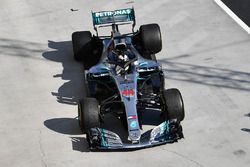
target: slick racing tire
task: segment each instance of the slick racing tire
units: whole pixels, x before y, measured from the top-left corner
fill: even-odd
[[[92,35],[90,31],[81,31],[79,32],[74,32],[72,35],[72,42],[74,55],[74,59],[77,61],[82,61],[84,65],[84,68],[87,70],[91,67],[98,63],[101,56],[102,48],[102,43],[98,38],[94,37],[92,37]]]
[[[168,120],[177,119],[178,122],[183,121],[185,116],[184,107],[184,105],[181,93],[180,92],[178,89],[166,89],[168,90],[164,90],[163,95],[165,103],[165,108],[164,110],[165,114],[165,118]]]
[[[82,61],[86,55],[87,57],[91,52],[92,46],[92,36],[91,32],[87,31],[83,31],[79,32],[74,32],[72,35],[72,40],[74,56],[75,60],[80,61]]]
[[[79,102],[78,107],[78,113],[79,125],[84,134],[85,133],[86,133],[92,128],[100,127],[99,112],[98,101],[94,98],[85,98]]]
[[[141,44],[143,52],[143,56],[148,59],[152,59],[151,55],[160,52],[162,49],[162,41],[160,28],[158,24],[146,24],[148,25],[144,25],[140,26],[140,27],[139,31]]]

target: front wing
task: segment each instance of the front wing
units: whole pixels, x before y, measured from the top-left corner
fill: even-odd
[[[179,122],[178,123],[175,119],[170,121],[166,121],[162,123],[158,126],[153,129],[148,131],[143,134],[142,135],[138,143],[123,143],[121,139],[118,135],[113,132],[100,128],[94,128],[90,129],[90,130],[87,137],[89,142],[90,149],[93,150],[120,150],[125,149],[129,150],[136,149],[151,147],[164,144],[169,143],[177,142],[180,139],[184,137],[182,131],[182,127]]]

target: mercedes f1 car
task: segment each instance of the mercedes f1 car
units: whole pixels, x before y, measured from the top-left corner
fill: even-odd
[[[135,15],[133,7],[132,8],[110,11],[92,12],[93,24],[97,35],[92,35],[90,31],[73,32],[72,37],[73,50],[75,60],[83,62],[84,69],[85,91],[86,97],[79,101],[78,108],[78,118],[80,127],[87,136],[90,149],[133,149],[149,147],[162,144],[175,142],[183,137],[181,122],[184,118],[184,106],[182,96],[178,89],[164,89],[164,74],[160,65],[156,58],[156,54],[160,52],[162,48],[162,42],[160,28],[158,24],[149,24],[140,26],[139,30],[135,31]],[[120,136],[110,130],[102,128],[103,119],[105,114],[112,114],[123,123],[127,136],[127,140],[122,140]],[[162,122],[157,126],[149,131],[142,133],[142,124],[143,113],[147,110],[157,110],[161,112]],[[119,25],[132,24],[132,33],[121,34],[119,30]],[[111,36],[102,36],[98,35],[99,28],[111,26]]]

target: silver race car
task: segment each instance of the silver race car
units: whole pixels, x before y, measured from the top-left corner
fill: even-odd
[[[87,134],[87,139],[89,143],[90,149],[135,149],[148,147],[175,142],[183,137],[181,122],[184,118],[184,106],[182,96],[178,89],[164,89],[164,75],[161,66],[156,59],[156,54],[160,52],[162,48],[162,42],[160,28],[157,24],[149,24],[140,26],[139,30],[135,31],[135,14],[133,8],[110,11],[92,12],[93,24],[97,35],[92,35],[90,31],[73,32],[72,39],[74,55],[75,60],[83,62],[84,69],[85,89],[85,93],[86,97],[79,101],[78,108],[78,118],[80,127],[83,132]],[[117,134],[109,130],[102,128],[105,114],[112,114],[123,123],[128,138],[124,140]],[[162,121],[154,128],[142,134],[143,115],[146,110],[161,112],[160,116]],[[97,34],[100,27],[111,27],[111,36],[101,36]],[[119,30],[119,26],[132,24],[132,29],[131,33],[121,34]]]

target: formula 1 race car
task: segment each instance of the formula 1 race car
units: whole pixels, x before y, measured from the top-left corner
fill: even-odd
[[[162,50],[162,42],[160,28],[157,24],[149,24],[140,26],[139,30],[134,31],[135,23],[135,14],[133,8],[112,11],[92,12],[93,24],[97,35],[93,35],[88,31],[73,32],[72,39],[74,55],[75,60],[83,62],[85,79],[86,97],[79,101],[78,108],[78,118],[80,127],[87,136],[90,149],[133,149],[149,147],[162,144],[175,142],[179,139],[183,138],[182,127],[180,123],[184,118],[184,106],[182,96],[178,89],[164,89],[164,75],[160,65],[157,61],[155,55]],[[127,133],[127,140],[122,140],[119,135],[109,130],[102,128],[103,119],[105,114],[112,114],[122,122]],[[162,121],[154,128],[142,134],[142,123],[143,113],[147,110],[157,110],[161,113]],[[98,35],[98,28],[108,26],[112,27],[111,36],[102,36]],[[121,34],[119,30],[119,25],[132,24],[132,33]]]

